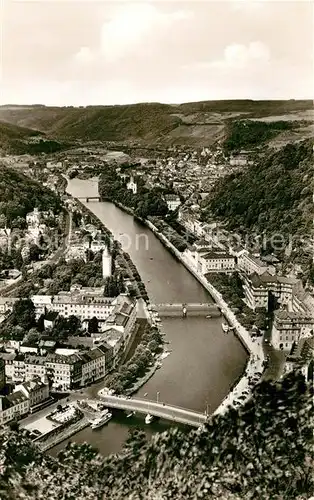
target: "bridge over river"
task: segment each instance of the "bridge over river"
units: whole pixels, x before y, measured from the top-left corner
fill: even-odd
[[[217,317],[221,315],[220,309],[217,305],[212,303],[161,303],[159,304],[152,304],[152,309],[158,311],[159,315],[164,317],[181,316],[204,316]]]
[[[206,412],[202,413],[156,401],[146,400],[148,399],[128,398],[121,396],[112,396],[101,390],[98,394],[104,402],[107,407],[112,408],[137,412],[151,415],[172,421],[196,427],[198,427],[206,422],[207,418]]]
[[[78,200],[83,201],[89,202],[92,201],[96,201],[100,202],[101,201],[99,196],[86,196],[82,197],[77,197]]]

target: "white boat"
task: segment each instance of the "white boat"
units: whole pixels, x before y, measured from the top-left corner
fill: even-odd
[[[226,323],[222,323],[222,328],[225,333],[227,333],[229,330],[229,325]]]
[[[101,417],[97,418],[91,422],[91,427],[92,429],[96,429],[101,427],[107,423],[112,417],[112,414],[107,410]]]
[[[213,317],[211,315],[207,315],[206,318],[207,319],[209,319]]]
[[[135,415],[135,411],[130,411],[132,412],[128,413],[126,417],[129,418]]]
[[[145,423],[148,424],[150,424],[153,420],[154,418],[155,417],[149,414],[147,414],[145,418]]]

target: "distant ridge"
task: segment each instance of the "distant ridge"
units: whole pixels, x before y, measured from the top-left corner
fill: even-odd
[[[247,119],[252,120],[284,120],[298,123],[305,122],[303,128],[298,126],[296,131],[289,133],[285,132],[283,136],[285,140],[299,140],[311,135],[309,128],[310,122],[313,118],[313,100],[270,100],[256,101],[248,100],[237,100],[203,101],[178,104],[148,103],[142,103],[126,105],[104,105],[77,107],[68,106],[64,107],[48,106],[42,104],[24,105],[8,105],[0,106],[0,120],[16,125],[41,131],[60,139],[110,141],[137,141],[145,143],[168,146],[176,144],[183,144],[193,146],[205,146],[225,139],[231,121]]]

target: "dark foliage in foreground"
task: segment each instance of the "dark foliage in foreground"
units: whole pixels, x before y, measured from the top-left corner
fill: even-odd
[[[257,387],[252,399],[243,409],[233,410],[223,416],[216,417],[204,428],[184,434],[176,429],[154,436],[149,443],[139,430],[129,438],[121,454],[103,458],[88,445],[79,446],[75,445],[69,446],[60,454],[58,461],[40,454],[22,433],[11,432],[0,435],[0,496],[3,500],[24,499],[106,499],[110,500],[129,499],[135,500],[146,499],[158,500],[175,499],[227,499],[231,500],[256,499],[269,500],[308,499],[313,491],[312,428],[312,394],[301,375],[291,374],[275,386],[264,382]]]

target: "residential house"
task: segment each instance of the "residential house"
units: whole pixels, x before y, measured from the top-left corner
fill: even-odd
[[[44,328],[46,329],[50,328],[51,330],[53,327],[54,326],[59,314],[55,311],[48,311],[44,316]]]
[[[29,412],[29,400],[27,396],[21,391],[17,391],[7,396],[0,396],[0,425],[6,424],[13,420],[25,415]]]
[[[313,338],[314,318],[303,313],[290,312],[285,310],[275,311],[271,339],[271,343],[275,349],[281,349],[286,351],[290,351],[294,344],[298,351],[301,351],[301,347],[303,347],[305,339]]]
[[[137,184],[134,180],[133,176],[132,175],[129,181],[128,181],[126,186],[128,190],[131,190],[135,195],[137,192]]]
[[[269,301],[271,298],[276,301],[282,306],[287,306],[291,303],[294,289],[298,283],[298,279],[279,276],[274,276],[266,272],[260,275],[256,272],[244,278],[243,288],[245,295],[245,303],[252,309],[263,308],[268,310],[269,306]]]
[[[64,356],[53,354],[48,354],[46,359],[47,375],[52,383],[52,387],[56,390],[65,391],[77,388],[80,385],[82,377],[82,366],[83,362],[78,354],[74,354],[69,356]]]
[[[214,251],[212,250],[201,257],[201,271],[204,275],[208,273],[230,273],[234,272],[235,268],[235,257],[221,251]]]
[[[83,362],[82,367],[82,374],[81,385],[84,386],[88,384],[92,383],[104,377],[106,373],[106,357],[105,353],[100,348],[96,347],[88,351],[79,355]]]
[[[38,377],[34,377],[34,378],[28,381],[15,386],[14,392],[21,391],[29,400],[29,404],[30,408],[34,407],[49,398],[49,385],[47,379]]]
[[[259,275],[264,274],[262,273],[268,272],[273,275],[276,273],[274,266],[271,266],[252,255],[247,251],[240,254],[238,258],[238,269],[248,275],[255,273]]]
[[[57,312],[57,313],[66,318],[72,315],[77,316],[82,322],[90,319],[95,316],[100,321],[105,321],[113,311],[115,306],[115,302],[116,298],[108,297],[103,297],[103,288],[97,289],[77,287],[72,287],[69,292],[63,291],[54,296],[46,296],[36,295],[31,297],[36,309],[36,314],[38,318],[45,310]]]
[[[165,196],[165,200],[169,211],[173,211],[177,209],[181,204],[181,201],[179,196],[174,194],[166,194]]]
[[[24,380],[28,381],[34,379],[32,378],[38,377],[41,379],[47,375],[46,358],[45,356],[33,355],[27,355],[24,359],[25,372],[24,373]]]

